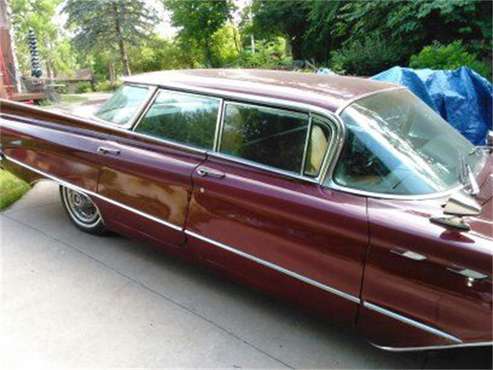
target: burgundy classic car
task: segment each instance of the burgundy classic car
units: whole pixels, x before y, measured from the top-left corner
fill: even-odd
[[[71,221],[83,231],[98,234],[110,231],[151,241],[175,254],[212,266],[236,279],[296,303],[326,318],[357,326],[375,346],[390,350],[413,350],[492,345],[493,157],[487,148],[476,148],[405,88],[364,79],[285,72],[242,70],[196,70],[151,73],[132,77],[90,118],[84,119],[5,101],[1,101],[1,166],[29,182],[47,178],[59,183],[62,202]]]

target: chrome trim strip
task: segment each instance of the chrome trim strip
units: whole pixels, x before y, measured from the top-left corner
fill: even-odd
[[[131,212],[132,212],[150,220],[171,228],[178,231],[183,231],[183,227],[173,224],[141,211],[103,196],[92,191],[87,190],[80,187],[72,184],[55,176],[46,173],[22,162],[15,159],[5,154],[5,158],[10,161],[28,169],[32,171],[42,175],[66,187],[85,194],[90,196],[95,197]]]
[[[310,114],[309,117],[307,132],[305,140],[303,154],[301,167],[299,175],[304,177],[306,162],[308,153],[308,149],[311,138],[312,123],[313,119],[312,114]],[[328,152],[328,147],[327,150]]]
[[[477,342],[456,344],[444,345],[429,346],[415,347],[397,347],[381,346],[370,342],[371,345],[382,350],[394,352],[418,351],[435,350],[442,350],[458,348],[478,347],[487,346],[493,346],[493,341],[487,341],[483,342]]]
[[[404,323],[419,329],[451,341],[455,343],[463,343],[460,339],[440,330],[409,318],[388,310],[367,301],[363,301],[363,306],[371,310]]]
[[[221,153],[215,152],[207,152],[208,156],[227,160],[241,164],[247,165],[257,169],[264,170],[276,174],[288,177],[289,178],[300,180],[311,183],[319,184],[319,180],[315,178],[311,178],[304,176],[300,176],[299,173],[280,170],[276,168],[261,164],[241,158]]]
[[[393,86],[388,88],[387,88],[370,92],[365,94],[360,95],[352,99],[348,100],[345,104],[341,106],[336,110],[335,114],[339,116],[348,106],[362,99],[366,98],[370,96],[375,95],[386,92],[395,90],[399,90],[406,89],[406,87],[402,86]]]
[[[339,185],[334,182],[332,178],[328,179],[328,181],[321,185],[330,189],[352,194],[359,195],[372,198],[381,199],[408,200],[418,201],[419,200],[426,200],[443,198],[448,196],[462,189],[464,186],[462,185],[443,192],[438,192],[429,194],[417,195],[397,195],[381,193],[377,193],[361,190],[355,189],[348,187]]]
[[[272,269],[303,282],[338,296],[355,303],[360,304],[360,299],[354,296],[306,277],[277,265],[244,252],[196,233],[189,230],[185,229],[186,234],[193,237],[240,256]]]
[[[223,119],[225,108],[225,103],[224,99],[221,99],[216,124],[213,146],[212,150],[214,151],[218,151],[220,140],[222,136],[222,133]]]

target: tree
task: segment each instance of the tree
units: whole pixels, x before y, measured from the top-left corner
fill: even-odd
[[[440,0],[415,0],[403,2],[399,0],[388,0],[386,1],[351,1],[341,8],[341,14],[340,18],[344,31],[351,39],[359,39],[376,32],[391,40],[406,44],[410,54],[435,41],[443,43],[448,43],[458,39],[466,41],[473,47],[483,54],[491,50],[492,10],[492,2],[477,0],[456,0],[452,1]]]
[[[196,43],[204,52],[205,61],[207,65],[212,66],[216,65],[213,55],[213,35],[226,23],[235,7],[232,0],[208,0],[194,1],[172,0],[163,0],[165,6],[171,13],[171,19],[172,25],[179,28],[179,37],[185,43],[189,42]]]
[[[28,38],[29,29],[32,28],[38,42],[38,48],[41,62],[44,66],[46,70],[48,78],[55,77],[60,74],[69,75],[75,68],[75,58],[67,39],[61,32],[58,26],[54,21],[58,6],[62,3],[63,0],[10,0],[16,45],[16,52],[20,68],[23,74],[30,75],[30,64]]]
[[[149,5],[145,0],[67,0],[63,9],[68,15],[67,25],[75,29],[74,45],[82,50],[87,51],[110,48],[118,50],[123,68],[124,75],[131,75],[128,51],[129,45],[137,44],[151,35],[158,20],[156,10]]]
[[[303,52],[304,46],[304,37],[309,27],[307,20],[309,15],[309,2],[302,0],[293,0],[289,1],[277,0],[254,0],[251,7],[253,15],[253,29],[257,36],[267,39],[273,36],[281,36],[286,37],[291,48],[291,52],[294,60],[306,59]]]

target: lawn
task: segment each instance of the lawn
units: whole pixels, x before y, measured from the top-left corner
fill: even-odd
[[[20,198],[23,194],[29,190],[30,186],[25,182],[19,179],[13,175],[6,171],[0,169],[0,210],[5,208]]]

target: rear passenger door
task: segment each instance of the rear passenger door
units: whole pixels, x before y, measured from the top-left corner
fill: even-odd
[[[205,160],[205,153],[213,147],[221,100],[216,98],[166,90],[160,90],[141,119],[131,131],[122,131],[112,136],[107,158],[101,173],[98,192],[119,205],[116,209],[112,207],[108,220],[116,228],[124,228],[133,233],[145,234],[159,243],[176,245],[185,241],[183,232],[192,186],[192,174],[195,168]]]
[[[194,186],[186,231],[190,248],[195,248],[202,258],[243,280],[276,294],[292,298],[333,318],[352,323],[356,316],[363,266],[363,258],[368,242],[365,199],[324,189],[318,184],[326,153],[336,138],[334,124],[325,118],[283,109],[230,102],[225,104],[219,148],[216,153],[212,153],[204,164],[198,167],[193,176]]]

